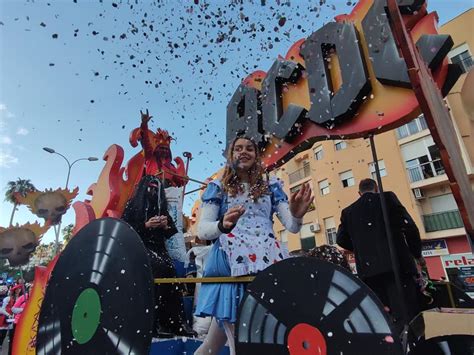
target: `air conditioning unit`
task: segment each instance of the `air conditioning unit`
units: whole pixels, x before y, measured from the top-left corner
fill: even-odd
[[[424,197],[422,190],[419,188],[414,188],[413,191],[413,193],[416,199],[423,199]]]
[[[315,232],[319,232],[321,230],[320,225],[319,223],[314,223],[316,224],[311,224],[310,227],[310,231],[314,233]]]

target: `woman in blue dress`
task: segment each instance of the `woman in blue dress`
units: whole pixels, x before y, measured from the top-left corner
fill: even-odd
[[[232,142],[228,151],[227,164],[221,179],[212,181],[203,194],[198,234],[200,239],[213,240],[214,242],[204,270],[204,277],[241,276],[254,274],[287,257],[289,252],[276,240],[273,230],[273,215],[275,212],[287,230],[293,233],[299,232],[302,224],[302,219],[313,199],[309,184],[304,184],[300,190],[292,194],[289,200],[283,190],[280,182],[275,179],[267,182],[256,143],[249,139],[240,137]],[[245,286],[241,283],[228,283],[226,284],[202,284],[199,295],[195,314],[202,317],[209,316],[213,317],[209,332],[203,343],[194,354],[217,354],[228,340],[231,354],[235,354],[233,326],[236,321],[238,305],[243,296]]]

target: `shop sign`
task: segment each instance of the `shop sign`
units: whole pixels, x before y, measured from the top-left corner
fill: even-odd
[[[446,240],[442,239],[440,240],[436,240],[424,242],[422,244],[422,253],[423,257],[429,257],[433,256],[448,255],[449,253],[449,249],[448,251]]]
[[[474,266],[474,255],[471,253],[466,253],[464,254],[455,254],[447,255],[442,257],[444,267],[447,268],[458,268],[465,267]]]

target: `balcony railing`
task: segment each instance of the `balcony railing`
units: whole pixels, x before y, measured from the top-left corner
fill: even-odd
[[[445,172],[444,166],[443,166],[440,158],[436,160],[430,161],[425,163],[414,166],[408,167],[407,168],[408,173],[411,183],[430,178],[444,174]]]
[[[460,214],[458,210],[452,210],[450,211],[440,212],[427,215],[423,215],[423,221],[426,232],[432,232],[437,231],[464,227]]]
[[[301,168],[291,173],[289,173],[289,183],[292,184],[306,177],[310,176],[310,170],[311,172],[310,166],[308,163]]]

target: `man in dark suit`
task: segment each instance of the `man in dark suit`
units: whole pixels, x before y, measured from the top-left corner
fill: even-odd
[[[381,206],[380,196],[376,182],[371,179],[363,179],[359,185],[359,192],[360,198],[342,211],[341,222],[337,234],[337,244],[343,248],[354,252],[358,275],[377,295],[383,304],[389,308],[398,331],[403,331],[401,302],[405,303],[409,322],[420,310],[419,295],[414,277],[418,273],[415,260],[424,263],[421,253],[421,242],[418,229],[412,218],[393,192],[384,192],[393,240],[399,265],[401,282],[403,289],[403,298],[399,299],[395,281],[388,243]]]

